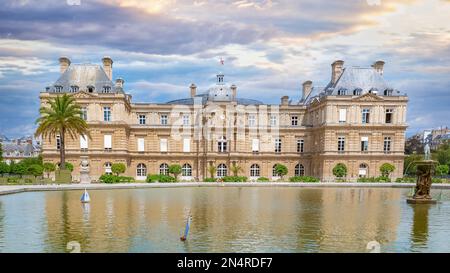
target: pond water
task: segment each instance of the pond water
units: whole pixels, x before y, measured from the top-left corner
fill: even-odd
[[[381,252],[450,252],[450,190],[434,190],[433,195],[442,199],[438,205],[409,205],[404,201],[410,189],[376,188],[295,188],[255,187],[199,187],[193,188],[163,188],[107,190],[90,190],[91,204],[80,204],[81,191],[31,192],[0,196],[0,252],[68,252],[67,244],[72,241],[78,242],[82,252],[366,252],[367,243],[374,240],[380,243]],[[181,242],[179,238],[184,230],[186,217],[190,210],[192,217],[191,229],[187,242]]]

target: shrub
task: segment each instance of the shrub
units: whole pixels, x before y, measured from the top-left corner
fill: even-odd
[[[256,180],[259,182],[268,182],[271,180],[265,177],[260,177]]]
[[[125,164],[121,163],[115,163],[111,165],[111,171],[118,176],[126,171],[126,167]]]
[[[70,170],[71,172],[75,169],[74,168],[73,164],[69,163],[70,162],[65,162],[65,166],[66,170]]]
[[[114,183],[118,183],[133,182],[135,178],[131,177],[123,176],[118,176],[110,174],[104,174],[98,179],[103,183],[107,183],[111,184]]]
[[[175,178],[170,176],[164,175],[152,174],[154,175],[148,175],[146,181],[146,182],[151,183],[157,182],[164,183],[176,182]]]
[[[217,169],[214,165],[210,165],[209,167],[208,165],[208,171],[210,175],[210,178],[214,179],[214,177],[216,173]]]
[[[438,165],[435,170],[436,175],[439,176],[443,176],[448,174],[449,172],[449,166],[447,165]]]
[[[19,182],[19,178],[15,177],[8,177],[7,179],[7,183],[13,183],[15,184]]]
[[[380,166],[380,171],[382,175],[382,176],[387,177],[395,170],[395,166],[391,165],[393,164],[387,163],[385,163]]]
[[[247,177],[243,176],[226,176],[222,178],[222,181],[225,182],[245,182],[247,181]]]
[[[433,179],[432,177],[432,183],[444,183],[445,180],[443,179],[438,178],[434,177]]]
[[[357,182],[368,182],[372,183],[379,182],[391,182],[391,179],[388,177],[382,176],[378,176],[380,177],[361,177],[357,179]]]
[[[10,167],[7,163],[3,162],[0,162],[0,175],[4,176],[2,175],[5,174],[10,173]]]
[[[345,177],[347,174],[347,169],[346,165],[342,163],[338,163],[333,169],[332,171],[335,176],[339,178]]]
[[[218,180],[215,178],[206,178],[205,177],[204,182],[215,182]]]
[[[318,182],[321,180],[315,177],[307,176],[294,176],[289,179],[290,182]]]
[[[21,179],[22,175],[23,175],[27,173],[28,167],[22,162],[21,162],[17,164],[11,164],[11,171],[9,171],[13,174],[19,175]]]
[[[27,173],[33,175],[35,177],[42,176],[44,168],[43,169],[42,165],[34,164],[28,167]]]
[[[401,178],[397,178],[395,181],[395,182],[400,183],[414,183],[416,182],[416,178],[412,177],[403,177]]]
[[[44,163],[43,164],[43,168],[45,173],[47,173],[47,178],[49,178],[50,173],[55,171],[56,169],[56,168],[55,164],[48,162]]]

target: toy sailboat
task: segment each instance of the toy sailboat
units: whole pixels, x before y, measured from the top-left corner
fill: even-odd
[[[184,235],[181,237],[180,238],[181,241],[186,241],[190,227],[191,221],[191,217],[189,213],[186,223],[186,225]]]
[[[85,190],[81,197],[80,201],[83,203],[89,203],[90,201],[90,197],[86,189]]]

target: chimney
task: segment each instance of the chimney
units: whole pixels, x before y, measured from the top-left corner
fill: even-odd
[[[309,81],[305,81],[302,85],[303,86],[302,93],[302,100],[304,100],[308,97],[312,90],[312,81],[308,80]]]
[[[124,88],[123,87],[124,81],[123,79],[119,77],[119,78],[116,79],[115,83],[116,87]]]
[[[383,76],[383,71],[385,62],[380,60],[378,61],[376,61],[372,66],[376,71],[378,73],[382,76]]]
[[[196,95],[196,91],[197,87],[196,85],[192,83],[190,86],[190,89],[191,97],[195,97]]]
[[[344,61],[340,60],[337,60],[331,64],[332,68],[332,80],[331,78],[332,84],[335,84],[341,75],[342,75],[343,71],[343,67]]]
[[[232,91],[232,95],[233,99],[235,99],[237,95],[237,89],[236,84],[235,86],[234,84],[230,87]]]
[[[289,105],[289,96],[283,96],[281,99],[281,105]]]
[[[102,59],[103,64],[103,68],[105,72],[106,73],[110,80],[112,80],[112,70],[113,60],[108,56],[104,56]]]
[[[59,58],[60,68],[60,73],[63,74],[67,69],[70,65],[71,63],[70,59],[67,57],[63,56]]]

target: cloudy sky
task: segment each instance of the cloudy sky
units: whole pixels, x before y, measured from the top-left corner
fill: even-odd
[[[349,66],[369,66],[376,60],[385,60],[385,77],[394,87],[407,93],[410,99],[408,110],[408,136],[422,129],[449,125],[450,109],[450,0],[348,0],[344,1],[306,0],[299,1],[265,0],[59,0],[3,0],[0,9],[0,133],[12,137],[33,133],[39,105],[38,94],[59,77],[58,57],[66,55],[75,63],[101,63],[102,56],[109,55],[114,60],[113,76],[125,78],[125,87],[136,102],[159,102],[189,96],[189,85],[194,82],[202,92],[214,82],[216,73],[220,70],[224,71],[226,82],[237,84],[239,96],[259,99],[268,103],[278,103],[281,95],[289,95],[295,102],[301,95],[301,83],[311,79],[316,86],[325,86],[330,79],[331,63],[340,58]],[[219,66],[219,58],[225,59],[225,66]]]

